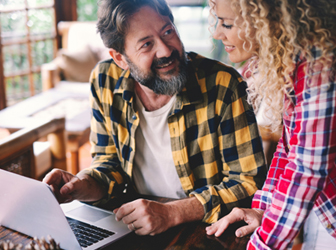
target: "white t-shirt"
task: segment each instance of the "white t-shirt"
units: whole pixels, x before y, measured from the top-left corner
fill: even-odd
[[[140,125],[136,131],[135,136],[136,145],[133,172],[133,180],[140,194],[144,194],[172,198],[184,198],[186,195],[183,190],[173,161],[168,123],[168,115],[175,101],[176,97],[174,95],[166,105],[159,109],[151,112],[146,111],[138,97],[136,97],[135,108],[139,113],[140,121]]]

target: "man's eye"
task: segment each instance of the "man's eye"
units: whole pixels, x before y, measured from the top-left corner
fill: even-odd
[[[230,29],[234,26],[232,25],[227,25],[223,23],[222,26],[227,29]]]
[[[150,46],[151,44],[151,42],[145,42],[147,43],[143,44],[141,48],[146,48]]]
[[[167,35],[168,35],[173,33],[173,29],[168,29],[167,32],[166,30],[164,34]]]

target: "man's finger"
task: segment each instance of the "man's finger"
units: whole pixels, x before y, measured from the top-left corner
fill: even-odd
[[[58,187],[54,187],[53,185],[50,185],[51,189],[53,192],[56,198],[59,203],[70,202],[68,201],[73,200],[71,196],[67,195],[62,195],[59,190]]]
[[[156,234],[155,233],[151,233],[147,231],[147,230],[143,228],[138,228],[140,229],[137,228],[134,232],[138,235],[146,235],[151,234],[152,236]]]
[[[131,201],[130,203],[123,204],[117,211],[115,214],[115,217],[117,221],[120,221],[121,220],[126,216],[133,212],[135,209],[133,205],[132,203],[131,205]]]
[[[138,219],[134,212],[132,212],[128,214],[123,217],[122,220],[124,224],[129,224],[137,220]]]
[[[56,184],[56,183],[59,184],[61,180],[61,174],[57,172],[59,171],[57,170],[53,170],[47,174],[43,179],[42,181],[47,184],[49,185]]]
[[[76,191],[81,189],[80,185],[81,185],[79,178],[78,178],[74,176],[74,177],[67,182],[61,187],[60,192],[63,195],[71,195],[69,194],[76,196],[77,192]],[[64,177],[63,177],[64,179],[66,178]]]
[[[70,194],[74,191],[73,189],[73,185],[72,183],[68,183],[64,185],[63,185],[60,190],[60,194],[62,195],[66,195]]]

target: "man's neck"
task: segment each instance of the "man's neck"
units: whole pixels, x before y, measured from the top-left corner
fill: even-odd
[[[154,111],[162,107],[167,104],[170,100],[172,96],[164,95],[159,95],[155,93],[150,89],[148,87],[144,86],[137,82],[135,84],[135,91],[141,102],[147,111]]]

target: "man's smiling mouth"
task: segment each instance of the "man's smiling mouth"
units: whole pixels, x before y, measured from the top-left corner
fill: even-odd
[[[156,68],[160,69],[163,68],[170,66],[174,61],[175,60],[172,60],[168,62],[168,63],[156,66]]]

